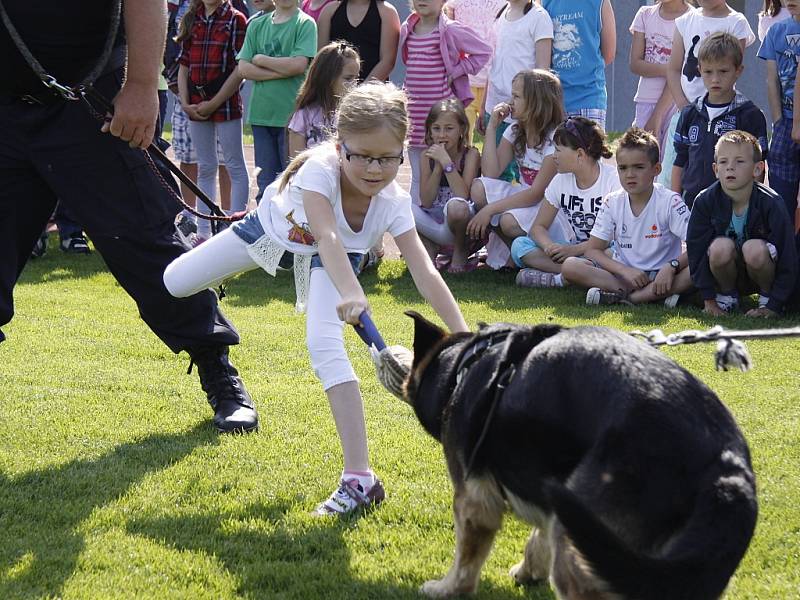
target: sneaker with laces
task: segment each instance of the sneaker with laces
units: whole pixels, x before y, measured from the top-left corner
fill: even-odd
[[[673,294],[665,298],[664,303],[665,308],[671,309],[676,307],[678,303],[680,298],[680,294]]]
[[[227,345],[194,349],[190,351],[192,364],[196,365],[202,388],[206,392],[208,402],[214,411],[213,425],[219,433],[247,432],[259,429],[258,416],[253,402],[235,368],[229,361]]]
[[[373,485],[366,491],[356,478],[346,480],[341,478],[338,488],[331,494],[329,498],[316,507],[312,514],[319,516],[337,515],[342,516],[350,514],[359,509],[380,504],[385,498],[385,491],[381,481],[376,477]]]
[[[602,305],[625,304],[631,304],[622,293],[602,290],[596,286],[587,290],[586,301],[586,305]]]
[[[60,244],[60,249],[67,254],[90,254],[90,248],[86,239],[82,233],[76,233],[67,238],[61,239]]]
[[[517,273],[516,280],[516,285],[521,287],[540,288],[549,288],[558,287],[555,280],[557,274],[546,272],[532,268],[524,268]]]

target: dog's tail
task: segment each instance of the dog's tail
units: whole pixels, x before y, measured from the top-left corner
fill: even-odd
[[[559,483],[551,482],[545,486],[554,511],[564,528],[566,535],[591,568],[594,574],[605,582],[612,591],[627,599],[668,600],[709,600],[719,598],[744,554],[754,531],[757,512],[754,480],[750,469],[742,469],[737,473],[717,473],[696,499],[694,511],[683,526],[667,541],[657,555],[646,555],[631,548],[590,510],[585,506],[574,492]]]

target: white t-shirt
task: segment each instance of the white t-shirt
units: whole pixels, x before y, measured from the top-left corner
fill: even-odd
[[[526,146],[526,150],[524,155],[520,157],[515,155],[515,159],[519,168],[521,177],[523,182],[528,185],[532,185],[534,180],[541,168],[544,159],[554,153],[555,147],[553,140],[554,129],[547,134],[546,140],[538,147],[534,148]],[[503,138],[513,145],[517,134],[516,129],[516,121],[513,121],[511,126],[506,129],[503,134]]]
[[[615,166],[600,162],[600,173],[596,181],[587,189],[582,189],[578,187],[575,175],[571,173],[560,173],[556,175],[546,189],[544,198],[554,207],[559,208],[566,217],[577,238],[577,242],[587,241],[595,224],[596,216],[606,194],[620,188],[618,173]]]
[[[322,144],[315,149],[284,190],[278,194],[279,179],[272,183],[267,189],[257,211],[264,230],[285,249],[295,253],[308,255],[317,253],[317,246],[308,226],[302,199],[303,190],[317,192],[329,200],[333,208],[339,238],[346,251],[365,253],[379,241],[386,231],[395,237],[415,228],[410,195],[394,181],[372,198],[361,230],[356,232],[350,227],[343,213],[340,182],[340,166],[337,153],[331,144]]]
[[[677,259],[681,253],[681,242],[685,241],[690,212],[680,195],[656,183],[651,198],[638,217],[633,214],[627,192],[623,189],[619,189],[607,195],[600,209],[594,226],[591,232],[592,236],[608,242],[614,241],[614,259],[626,265],[644,271],[658,270],[672,259]]]
[[[675,20],[667,20],[662,17],[659,10],[660,4],[642,6],[637,12],[629,29],[631,33],[637,32],[643,34],[645,43],[644,54],[645,62],[653,64],[666,64],[670,58],[675,27]],[[634,101],[641,103],[657,103],[666,85],[666,77],[645,77],[640,77]],[[688,10],[695,10],[692,6]]]
[[[486,110],[489,114],[497,103],[510,102],[512,81],[515,75],[523,70],[536,68],[535,45],[540,39],[553,39],[553,23],[548,13],[538,3],[533,3],[529,12],[519,19],[512,21],[507,20],[508,9],[495,22],[494,31],[496,46],[492,57],[486,96]],[[494,18],[494,15],[487,15],[487,18]]]
[[[684,94],[690,103],[707,92],[699,72],[697,57],[700,45],[711,34],[718,31],[725,31],[730,33],[740,40],[745,40],[745,45],[749,47],[755,40],[755,36],[745,16],[738,12],[734,12],[730,15],[725,17],[705,17],[700,10],[686,12],[675,20],[675,28],[682,36],[684,47],[684,59],[681,74],[681,83]]]

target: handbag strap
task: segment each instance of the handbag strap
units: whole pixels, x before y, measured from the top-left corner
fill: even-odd
[[[112,0],[109,33],[106,39],[101,56],[86,77],[80,82],[79,86],[72,87],[63,85],[56,80],[54,76],[50,75],[33,55],[13,24],[1,0],[0,1],[0,18],[5,26],[13,42],[27,64],[41,81],[43,85],[66,100],[78,100],[81,96],[75,91],[76,87],[91,85],[99,77],[110,58],[121,20],[122,6],[122,0]]]

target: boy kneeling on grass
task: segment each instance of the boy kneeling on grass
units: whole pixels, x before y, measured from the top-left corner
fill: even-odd
[[[689,220],[689,210],[680,195],[654,182],[661,170],[658,141],[650,132],[633,127],[622,136],[616,155],[617,168],[622,188],[607,195],[599,211],[583,258],[571,257],[565,260],[562,271],[563,278],[572,284],[589,288],[585,302],[590,305],[622,303],[635,304],[664,300],[665,306],[674,308],[681,294],[692,287],[686,253],[681,251]],[[613,255],[608,255],[607,248],[613,244]]]
[[[745,316],[770,318],[778,315],[794,289],[798,273],[798,261],[793,228],[784,202],[778,194],[757,181],[764,171],[761,149],[755,136],[736,129],[721,136],[715,147],[714,172],[718,181],[697,196],[689,222],[687,245],[691,275],[704,300],[704,312],[716,316],[732,312],[738,307],[740,294],[759,293],[758,307],[748,311]]]

